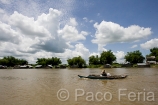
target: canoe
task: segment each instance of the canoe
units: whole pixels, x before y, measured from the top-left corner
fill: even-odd
[[[78,77],[82,78],[95,79],[123,79],[127,77],[129,75],[118,75],[106,76],[94,75],[84,76],[78,75]]]

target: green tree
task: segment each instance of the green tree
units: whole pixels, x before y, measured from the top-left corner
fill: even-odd
[[[114,60],[115,62],[116,58],[116,57],[111,50],[107,51],[103,51],[101,54],[100,59],[100,63],[103,64],[112,64]]]
[[[11,56],[7,56],[7,57],[2,58],[7,61],[7,66],[12,66],[12,67],[16,65],[17,63],[18,65],[18,61],[15,57]]]
[[[35,62],[39,65],[47,66],[48,65],[52,65],[52,66],[61,64],[62,63],[60,59],[61,58],[53,57],[51,58],[37,58],[37,62]]]
[[[68,59],[67,61],[70,66],[76,65],[80,68],[81,68],[86,65],[86,63],[84,59],[80,56],[78,57],[73,57],[72,59]]]
[[[96,65],[100,64],[100,59],[97,54],[95,57],[94,55],[93,55],[89,57],[89,65]]]
[[[29,62],[23,59],[18,59],[18,65],[27,65],[28,63]]]
[[[8,66],[8,62],[10,62],[6,59],[0,59],[0,65],[4,65]]]
[[[124,58],[126,61],[127,62],[129,62],[133,64],[140,63],[142,63],[144,60],[145,59],[142,54],[139,50],[138,50],[131,52],[127,52],[127,53]]]
[[[16,65],[24,65],[28,64],[28,61],[27,61],[23,59],[18,59],[12,56],[5,56],[7,57],[3,57],[3,59],[0,59],[0,65],[4,65],[12,67]]]
[[[37,58],[37,62],[35,62],[39,65],[47,66],[45,65],[47,65],[47,61],[46,58]]]
[[[151,53],[148,55],[152,56],[155,56],[156,58],[157,63],[158,61],[158,48],[156,47],[155,47],[151,49],[150,50]]]
[[[51,64],[54,65],[58,65],[62,63],[60,59],[56,57],[53,58],[52,56],[52,61],[55,61]]]

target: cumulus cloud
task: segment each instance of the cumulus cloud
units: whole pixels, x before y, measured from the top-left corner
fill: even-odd
[[[139,45],[144,49],[150,49],[154,47],[158,47],[158,39],[156,38],[154,39],[152,39],[142,44]]]
[[[17,1],[13,2],[12,0],[0,0],[0,4],[5,5],[0,8],[0,18],[1,16],[0,23],[0,53],[1,57],[6,56],[14,56],[19,58],[23,58],[27,59],[30,63],[35,63],[37,58],[46,57],[50,57],[55,56],[61,58],[61,59],[67,61],[65,60],[69,57],[79,56],[78,55],[85,57],[84,58],[88,57],[89,51],[87,48],[85,48],[83,44],[78,44],[74,45],[74,43],[72,43],[77,41],[79,43],[80,40],[85,40],[88,33],[85,31],[81,31],[83,30],[78,31],[78,23],[76,19],[74,18],[69,18],[73,16],[71,14],[75,9],[76,8],[74,0],[64,1],[66,0],[54,1],[48,1],[44,3],[39,1],[31,1],[33,0],[25,1]],[[55,9],[51,8],[52,6],[57,9]],[[72,50],[67,48],[71,48],[75,50]],[[72,56],[70,56],[70,53],[72,53]]]
[[[57,56],[61,58],[63,62],[63,63],[67,63],[67,59],[80,56],[88,62],[88,60],[90,53],[89,49],[86,48],[83,44],[79,43],[80,44],[76,44],[74,47],[74,50],[67,49],[66,48],[64,53],[54,53],[54,56]]]
[[[85,17],[82,19],[86,22],[88,22],[93,23],[94,21],[95,20],[90,20],[86,17]]]
[[[92,23],[95,21],[93,20],[88,21],[91,23]]]
[[[84,31],[80,32],[76,29],[76,27],[68,25],[65,25],[63,29],[58,31],[58,32],[62,37],[64,39],[67,41],[74,42],[80,40],[84,40],[87,38],[85,37],[88,33]]]
[[[70,22],[69,20],[68,24],[65,25],[63,29],[59,30],[58,33],[62,38],[69,42],[75,42],[81,40],[85,40],[87,35],[89,34],[85,31],[83,31],[79,32],[76,27],[78,24],[75,18],[70,18]]]
[[[10,4],[11,2],[11,0],[0,0],[1,3],[6,4]]]
[[[100,44],[98,44],[98,50],[99,52],[106,51],[108,50],[104,48],[104,45]]]
[[[0,8],[0,14],[2,14],[6,12],[4,10]]]
[[[70,25],[75,26],[79,25],[78,24],[75,18],[70,18]]]
[[[37,49],[33,51],[35,51],[38,49],[39,51],[44,50],[50,52],[55,52],[57,53],[64,52],[64,49],[68,47],[65,40],[60,36],[58,34],[59,27],[59,23],[61,12],[55,9],[50,8],[49,11],[49,13],[47,14],[44,13],[39,16],[38,17],[36,21],[33,17],[28,17],[21,14],[17,12],[15,12],[10,16],[9,20],[9,24],[14,28],[15,32],[19,33],[21,38],[21,42],[25,42],[22,40],[31,38],[30,42],[28,42],[32,44],[33,45],[27,44],[30,49]],[[22,50],[23,52],[23,49]]]
[[[118,63],[124,63],[124,59],[125,53],[122,51],[116,51],[118,52],[114,52],[114,54],[116,57]]]
[[[19,35],[16,31],[12,29],[10,25],[3,23],[0,21],[0,41],[3,42],[8,42],[17,43],[21,40],[19,40]]]
[[[90,54],[90,56],[94,56],[98,55],[98,57],[100,57],[100,53],[98,52],[99,53],[94,52]]]
[[[86,22],[88,22],[88,18],[86,17],[85,17],[82,19]]]
[[[137,46],[138,45],[134,45],[130,48],[136,48]]]
[[[70,18],[68,23],[62,28],[60,26],[60,20],[63,13],[60,11],[56,9],[50,8],[48,13],[43,13],[36,18],[34,17],[30,17],[22,14],[16,11],[14,12],[10,15],[8,15],[8,19],[5,22],[0,20],[0,47],[1,55],[6,56],[11,55],[17,57],[25,58],[30,62],[34,64],[37,58],[46,57],[50,57],[55,56],[60,58],[65,61],[66,61],[67,58],[72,57],[79,56],[79,55],[87,59],[88,59],[89,53],[89,49],[85,48],[83,44],[77,44],[74,46],[71,45],[71,43],[77,41],[81,40],[85,40],[88,33],[84,31],[79,32],[76,26],[78,25],[78,24],[75,18]],[[6,15],[5,14],[2,10],[2,16]],[[74,48],[74,50],[71,50],[67,48]]]
[[[40,49],[50,52],[60,53],[65,51],[65,48],[69,47],[68,46],[65,41],[64,39],[60,38],[57,39],[53,40],[55,39],[51,39],[44,41],[46,40],[41,40],[37,43],[31,46],[33,48],[37,48],[35,49],[42,50]]]
[[[44,27],[37,22],[39,21],[35,21],[34,18],[31,18],[23,15],[15,11],[10,17],[9,22],[9,24],[17,28],[18,30],[16,31],[20,31],[23,35],[27,35],[31,37],[36,37],[36,36],[40,37],[51,36],[48,30]]]
[[[8,23],[4,23],[0,21],[0,33],[1,47],[1,51],[6,53],[9,52],[16,53],[13,55],[17,55],[21,53],[33,53],[44,50],[44,51],[60,53],[58,52],[64,52],[64,49],[68,47],[65,40],[60,36],[58,35],[59,25],[59,21],[61,12],[57,10],[50,8],[48,14],[44,14],[44,13],[37,18],[37,20],[36,20],[32,17],[28,17],[15,11],[12,15],[10,15],[8,19]],[[10,44],[13,43],[15,44]]]
[[[150,35],[151,35],[152,31],[151,33],[151,28],[147,28],[141,27],[137,25],[132,25],[128,27],[124,27],[119,25],[119,24],[111,22],[103,21],[100,24],[96,23],[94,25],[95,29],[96,27],[95,39],[92,40],[92,43],[100,44],[105,46],[106,45],[110,43],[125,42],[130,42],[134,41],[139,40]]]
[[[75,51],[79,53],[78,54],[82,56],[83,58],[87,59],[88,58],[90,53],[89,54],[89,50],[85,47],[84,46],[84,45],[80,43],[81,44],[76,44],[75,47],[76,47]]]

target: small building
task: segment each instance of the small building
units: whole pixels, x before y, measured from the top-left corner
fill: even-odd
[[[121,64],[121,67],[133,67],[133,64],[129,63],[124,63],[126,64]]]
[[[42,68],[42,65],[36,65],[35,68]]]
[[[140,68],[144,68],[149,67],[151,66],[145,63],[137,63],[137,67]]]
[[[70,68],[79,68],[79,66],[77,65],[74,65],[70,66]]]
[[[20,68],[30,68],[26,65],[22,65],[20,66],[18,67]]]
[[[51,65],[47,65],[48,68],[53,68],[53,66]]]
[[[60,68],[60,66],[59,65],[55,65],[55,68]]]
[[[6,69],[8,67],[6,66],[0,65],[0,69]]]
[[[33,66],[29,65],[28,64],[28,68],[33,68]]]
[[[154,56],[147,56],[146,59],[146,63],[149,64],[156,64],[156,57]]]
[[[60,65],[60,68],[66,68],[66,65]]]
[[[106,64],[105,63],[104,68],[110,68],[113,67],[109,64]]]

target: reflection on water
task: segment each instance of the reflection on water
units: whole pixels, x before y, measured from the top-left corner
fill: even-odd
[[[158,84],[157,79],[158,81],[158,69],[154,68],[128,68],[130,69],[122,68],[116,68],[112,69],[107,69],[106,71],[112,74],[129,74],[128,78],[119,80],[100,80],[82,79],[78,78],[77,74],[83,75],[96,74],[100,74],[101,69],[51,69],[18,69],[6,70],[0,69],[0,101],[1,105],[64,105],[79,105],[84,104],[89,105],[93,105],[97,104],[101,105],[105,104],[110,105],[157,105],[158,97],[158,89],[157,91]],[[61,89],[66,89],[69,93],[69,98],[65,101],[61,101],[57,96],[57,92]],[[148,101],[147,98],[148,92],[154,92],[154,101]],[[135,101],[128,100],[128,94],[131,92],[136,95],[135,98],[137,99],[131,98]],[[122,95],[119,101],[119,92],[122,88],[122,93],[127,95]],[[67,96],[65,92],[58,95],[63,98]],[[143,95],[138,96],[141,91]]]

